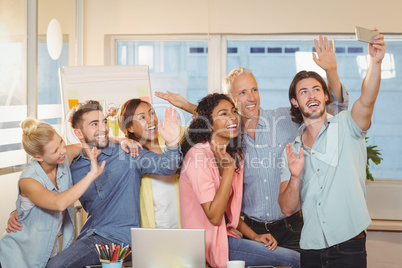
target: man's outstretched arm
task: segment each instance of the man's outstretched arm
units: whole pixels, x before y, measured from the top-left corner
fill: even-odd
[[[195,110],[198,106],[189,102],[183,97],[178,94],[170,92],[171,91],[166,91],[166,93],[157,91],[154,95],[162,99],[166,100],[174,106],[187,112],[193,114],[195,114]]]
[[[374,42],[368,45],[368,50],[370,57],[370,64],[368,69],[367,74],[363,82],[361,90],[361,95],[356,101],[353,106],[351,111],[351,115],[354,121],[361,129],[365,131],[369,128],[374,107],[375,102],[377,98],[380,86],[381,76],[381,64],[383,59],[385,55],[385,51],[386,47],[384,41],[384,36],[380,34],[374,37]]]

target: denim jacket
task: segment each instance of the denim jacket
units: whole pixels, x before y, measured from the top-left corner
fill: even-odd
[[[29,267],[33,267],[38,268],[46,266],[53,248],[55,241],[58,237],[57,231],[58,227],[60,211],[50,210],[45,209],[35,206],[28,210],[22,210],[21,205],[21,196],[18,195],[16,205],[20,222],[23,226],[22,230],[15,233],[5,233],[0,241],[0,262],[2,268]],[[53,192],[58,193],[65,191],[72,186],[72,180],[67,157],[63,164],[59,164],[57,171],[57,180],[58,190],[54,185],[36,160],[31,160],[27,167],[20,176],[20,178],[32,178],[41,183],[44,187]],[[67,248],[72,242],[74,235],[74,208],[72,204],[67,210],[69,212],[65,214],[61,231],[63,238],[62,249]]]

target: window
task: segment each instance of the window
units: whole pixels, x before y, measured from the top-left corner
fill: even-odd
[[[20,122],[29,116],[27,106],[27,64],[26,60],[27,56],[26,32],[23,34],[14,34],[26,31],[25,29],[14,29],[15,25],[26,25],[22,23],[14,23],[18,19],[26,21],[25,12],[17,12],[24,17],[18,18],[14,16],[3,16],[11,19],[9,27],[10,31],[8,36],[2,35],[0,45],[0,71],[2,75],[0,79],[0,175],[6,174],[22,170],[27,161],[27,156],[21,145],[21,138],[22,132],[20,126]],[[56,61],[51,59],[48,53],[46,45],[46,39],[43,35],[38,38],[38,118],[52,124],[60,134],[61,110],[58,75],[58,68],[64,65],[68,65],[68,41],[64,41],[61,57]]]
[[[27,113],[27,74],[26,69],[27,46],[26,42],[27,36],[25,0],[16,1],[6,10],[0,10],[0,14],[2,18],[2,29],[7,29],[7,31],[3,31],[0,37],[0,74],[1,72],[0,81],[0,175],[21,170],[27,159],[25,152],[21,147],[21,131],[19,125],[20,121],[26,117]],[[1,14],[6,12],[13,16]]]
[[[171,90],[179,93],[191,102],[195,103],[208,93],[216,91],[225,75],[233,69],[242,66],[252,70],[257,80],[259,86],[262,108],[269,109],[289,106],[288,95],[288,88],[295,74],[301,70],[312,70],[317,72],[326,79],[325,72],[318,67],[312,59],[312,52],[315,51],[313,41],[317,36],[276,35],[272,36],[230,35],[213,35],[210,40],[203,42],[193,42],[185,41],[186,37],[171,37],[162,41],[125,41],[116,37],[117,64],[138,64],[138,53],[135,47],[144,44],[152,44],[155,52],[155,69],[150,71],[152,90]],[[401,84],[402,74],[397,72],[402,62],[402,38],[398,36],[391,36],[387,39],[387,54],[383,60],[382,73],[381,91],[377,100],[373,118],[373,123],[368,133],[368,144],[377,145],[381,152],[384,160],[379,166],[371,165],[370,170],[376,178],[402,179],[402,167],[397,163],[402,163],[402,146],[394,146],[402,143],[402,115],[393,112],[402,99],[402,91],[399,86]],[[328,36],[330,40],[335,40],[335,51],[337,56],[338,72],[342,82],[346,87],[350,95],[350,109],[360,94],[361,85],[368,69],[367,44],[355,41],[354,35],[348,36]],[[154,104],[164,103],[154,97]],[[208,50],[216,54],[208,56]],[[187,124],[190,117],[186,115]]]
[[[238,48],[236,47],[228,47],[227,49],[227,53],[230,54],[237,54],[238,52]]]
[[[335,49],[335,53],[338,54],[345,53],[346,49],[345,47],[336,47]],[[315,52],[315,47],[314,50]]]
[[[297,52],[298,51],[300,51],[300,48],[298,47],[285,47],[285,53],[288,53],[293,54]]]
[[[61,133],[61,120],[62,114],[61,99],[59,87],[59,78],[58,71],[61,66],[68,66],[69,48],[68,38],[64,37],[61,56],[56,60],[51,59],[47,50],[45,37],[40,36],[38,44],[38,119],[53,125],[58,132]]]
[[[180,94],[192,103],[196,103],[203,97],[208,94],[208,42],[203,41],[117,41],[117,65],[145,64],[149,66],[151,83],[152,94],[156,91],[169,91]],[[156,97],[153,97],[153,105],[159,118],[163,118],[164,114],[164,110],[167,105],[167,102]],[[180,111],[180,116],[187,125],[192,115]],[[146,50],[141,48],[147,47]]]
[[[204,47],[190,47],[189,50],[190,54],[204,54],[204,49],[205,51]]]
[[[253,54],[264,54],[265,52],[265,47],[250,47],[250,53]]]
[[[348,53],[352,53],[350,54],[355,53],[363,53],[363,47],[348,47]]]
[[[281,54],[282,52],[282,47],[268,47],[267,49],[267,53],[273,53],[277,54],[277,53]]]
[[[0,174],[5,174],[16,171],[21,170],[26,162],[27,156],[21,145],[21,138],[22,132],[19,123],[27,117],[27,100],[26,73],[21,72],[24,68],[25,64],[26,50],[24,42],[15,40],[12,42],[0,43],[0,56],[2,60],[0,63],[0,71],[3,75],[0,85]],[[61,114],[61,109],[58,76],[58,68],[64,65],[68,65],[68,42],[64,42],[62,56],[56,61],[52,60],[47,51],[46,42],[38,42],[38,118],[53,125],[60,134]]]

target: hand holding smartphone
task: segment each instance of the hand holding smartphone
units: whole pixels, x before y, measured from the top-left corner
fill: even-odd
[[[359,42],[360,41],[368,43],[373,43],[374,41],[374,36],[378,35],[379,33],[379,31],[374,30],[370,30],[362,27],[356,26],[355,28],[356,38]]]

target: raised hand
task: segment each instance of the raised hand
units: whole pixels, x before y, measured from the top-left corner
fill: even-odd
[[[233,158],[227,153],[226,149],[226,145],[221,145],[217,144],[214,140],[211,140],[210,145],[211,150],[214,154],[215,158],[216,159],[220,174],[222,176],[223,169],[228,168],[234,168],[235,164],[235,162]]]
[[[336,70],[337,66],[335,53],[334,52],[333,41],[328,42],[328,41],[327,37],[325,37],[319,36],[319,43],[315,38],[314,40],[314,44],[317,55],[314,53],[312,53],[314,62],[325,71],[334,70]]]
[[[91,148],[93,149],[85,148],[83,149],[88,157],[90,158],[91,162],[91,169],[88,175],[92,175],[94,177],[93,180],[95,180],[98,176],[102,174],[105,166],[105,165],[106,162],[104,160],[100,166],[99,166],[97,161],[97,157],[100,151],[95,147]]]
[[[156,96],[167,101],[174,106],[178,108],[183,109],[185,108],[188,102],[185,98],[178,94],[170,92],[171,91],[166,91],[166,93],[157,91],[153,94]]]
[[[173,109],[172,106],[168,106],[170,107],[165,110],[164,120],[164,124],[160,119],[159,121],[158,128],[161,135],[165,141],[167,147],[171,148],[175,148],[178,145],[180,137],[180,116],[176,113],[176,109]]]
[[[122,150],[126,152],[126,153],[130,153],[133,158],[134,158],[139,155],[139,151],[140,149],[143,150],[143,146],[138,142],[134,140],[130,139],[125,139],[127,140],[122,141],[120,145],[121,145]]]
[[[368,50],[369,54],[373,60],[377,63],[381,63],[385,55],[385,47],[384,36],[381,34],[374,36],[374,42],[369,44],[368,46]],[[377,30],[379,29],[375,28],[373,29],[379,31]]]
[[[288,163],[288,167],[291,173],[291,176],[296,178],[300,178],[301,171],[303,170],[304,164],[304,151],[302,147],[300,147],[299,156],[299,158],[296,156],[290,143],[289,142],[286,146],[286,152]]]

